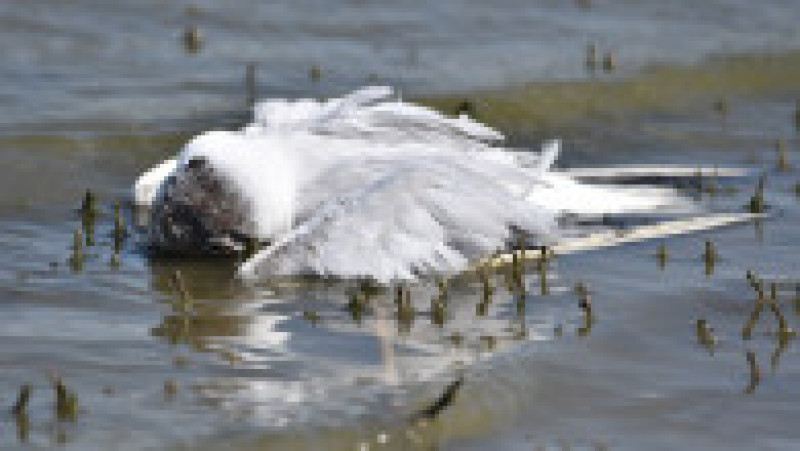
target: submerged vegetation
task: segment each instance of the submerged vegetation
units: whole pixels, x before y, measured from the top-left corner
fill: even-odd
[[[705,102],[722,114],[727,115],[730,107],[727,102],[715,100],[726,96],[739,98],[757,95],[767,92],[790,92],[800,89],[800,52],[719,57],[699,66],[661,66],[651,67],[633,78],[619,79],[603,79],[573,82],[536,82],[521,87],[470,94],[467,98],[456,96],[446,96],[421,99],[422,103],[447,112],[461,111],[459,106],[467,102],[473,106],[471,114],[479,120],[515,135],[525,136],[535,131],[563,128],[589,119],[606,120],[622,119],[638,112],[661,113],[687,111]]]

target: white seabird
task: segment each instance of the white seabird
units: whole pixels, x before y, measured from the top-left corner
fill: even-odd
[[[240,266],[242,277],[307,273],[343,277],[370,277],[382,282],[413,278],[422,273],[456,272],[465,269],[470,261],[503,247],[513,229],[522,230],[546,242],[557,235],[556,220],[565,213],[590,215],[644,211],[684,202],[672,190],[638,192],[631,188],[586,185],[549,169],[559,153],[559,141],[546,142],[540,155],[501,147],[502,134],[463,115],[453,119],[427,108],[399,100],[388,87],[368,87],[334,100],[268,100],[255,105],[253,122],[238,131],[210,131],[193,138],[178,155],[143,174],[134,185],[134,202],[151,210],[147,236],[149,246],[158,252],[189,253],[240,253],[248,240],[257,240],[265,246]]]

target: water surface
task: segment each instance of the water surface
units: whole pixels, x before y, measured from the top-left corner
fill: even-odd
[[[795,285],[799,277],[797,171],[800,147],[794,117],[800,86],[797,22],[800,11],[795,2],[595,2],[587,11],[570,2],[508,3],[498,6],[454,1],[393,4],[372,1],[273,5],[163,2],[82,2],[4,2],[0,9],[0,145],[6,174],[0,181],[0,406],[11,406],[22,383],[34,384],[27,420],[0,413],[0,447],[90,449],[195,448],[276,449],[441,449],[620,448],[796,448],[800,364],[794,339],[780,340],[772,313],[765,309],[749,341],[741,335],[757,299],[745,276],[748,268],[769,282],[781,281],[777,296],[790,328],[799,329]],[[477,117],[508,132],[514,145],[537,149],[540,140],[558,135],[565,140],[564,166],[640,163],[748,167],[753,175],[719,183],[713,197],[688,183],[682,188],[709,210],[742,211],[764,170],[770,217],[759,223],[560,258],[548,263],[545,280],[534,264],[527,266],[524,297],[508,289],[504,269],[492,275],[492,302],[483,302],[481,282],[467,276],[450,280],[444,316],[431,311],[440,290],[433,279],[410,287],[415,316],[397,318],[393,290],[366,289],[370,299],[363,311],[352,307],[365,288],[354,281],[274,280],[247,287],[233,278],[231,262],[149,261],[131,235],[114,258],[113,203],[124,199],[136,174],[175,151],[197,130],[235,125],[247,116],[243,86],[244,64],[258,62],[258,91],[264,95],[329,95],[361,85],[372,74],[449,113],[468,99]],[[84,233],[80,264],[73,259],[73,232],[85,228],[77,211],[86,188],[96,193],[101,211],[91,233]],[[80,409],[75,419],[59,419],[53,410],[52,372],[79,396]],[[612,74],[586,72],[584,48],[591,41],[617,53],[620,69]],[[425,425],[409,419],[432,403],[460,376],[465,380],[453,403]],[[179,38],[185,27],[196,23],[206,39],[198,54],[187,54]],[[580,281],[590,289],[594,318],[589,323],[572,288]],[[785,139],[791,170],[776,171],[775,139]],[[697,341],[696,320],[706,319],[717,342],[712,348]],[[720,257],[710,269],[701,257],[706,239],[715,242]],[[754,383],[745,353],[752,349],[761,377]],[[172,279],[178,269],[191,300],[182,299]],[[307,74],[313,63],[322,66],[322,79],[315,83]],[[670,257],[662,268],[656,255],[663,242]]]

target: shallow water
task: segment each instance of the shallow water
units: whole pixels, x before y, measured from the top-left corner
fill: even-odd
[[[793,117],[800,88],[797,55],[791,52],[704,62],[690,67],[667,66],[629,75],[652,62],[694,62],[710,53],[797,48],[795,3],[775,0],[755,8],[744,2],[710,2],[694,6],[598,2],[587,12],[563,1],[523,9],[470,6],[457,2],[440,2],[432,15],[418,5],[380,7],[372,2],[347,2],[341,14],[307,14],[309,8],[251,7],[224,9],[209,2],[188,13],[185,4],[158,2],[106,6],[104,2],[5,2],[0,8],[2,26],[0,82],[0,144],[7,175],[0,180],[0,407],[0,448],[62,446],[68,449],[218,448],[249,449],[374,449],[687,448],[796,449],[800,362],[793,338],[781,344],[771,312],[765,309],[749,341],[741,333],[757,298],[744,277],[748,268],[769,281],[784,280],[778,295],[790,328],[799,329],[795,286],[800,276],[797,171],[776,172],[774,139],[786,138],[790,164],[800,165],[800,145]],[[112,203],[125,197],[135,174],[177,150],[193,131],[241,121],[243,64],[258,60],[260,92],[314,94],[346,91],[373,72],[410,90],[448,111],[465,97],[475,102],[477,118],[500,126],[519,145],[537,148],[537,140],[557,134],[565,139],[564,166],[661,163],[747,167],[754,175],[720,183],[716,195],[699,197],[710,210],[740,210],[752,194],[760,171],[766,170],[769,217],[762,222],[664,240],[670,257],[662,269],[656,256],[660,240],[559,258],[549,263],[545,290],[535,264],[527,268],[525,297],[508,292],[502,270],[492,278],[496,291],[482,316],[480,283],[467,277],[451,280],[443,322],[431,314],[431,300],[440,291],[433,280],[411,287],[414,321],[396,319],[393,292],[375,292],[364,311],[347,306],[361,290],[354,281],[276,280],[245,287],[232,278],[230,262],[147,261],[131,236],[114,262]],[[621,74],[552,84],[552,79],[586,79],[582,58],[586,42],[596,40],[620,53]],[[74,230],[83,228],[77,209],[87,187],[97,193],[101,210],[80,265],[71,259]],[[56,372],[79,397],[80,410],[74,420],[56,418],[48,373]],[[410,421],[460,375],[465,380],[452,405],[426,424]],[[199,54],[187,55],[179,44],[181,29],[196,20],[207,40]],[[6,413],[23,383],[34,384],[27,420]],[[581,281],[590,289],[595,320],[589,328],[572,288]],[[696,320],[706,319],[719,343],[711,348],[697,342]],[[701,257],[705,240],[714,241],[721,257],[711,269]],[[745,352],[753,349],[761,378],[753,385]],[[177,268],[192,300],[182,300],[172,279]],[[308,66],[318,62],[325,70],[319,85],[308,79]],[[524,82],[535,83],[497,91],[475,90]],[[718,99],[727,99],[727,114],[713,110]],[[475,71],[462,71],[463,64],[481,60]],[[415,61],[406,61],[411,44],[417,45]],[[538,55],[530,60],[517,58],[522,51]]]
[[[239,110],[245,105],[245,64],[258,64],[257,89],[264,96],[342,94],[369,82],[389,83],[412,95],[523,84],[534,80],[589,79],[585,63],[586,46],[596,41],[601,60],[606,51],[615,53],[619,74],[630,74],[655,63],[697,63],[709,55],[785,51],[800,47],[800,8],[795,0],[736,1],[594,1],[589,9],[577,7],[578,2],[509,0],[491,4],[464,0],[392,2],[377,0],[268,2],[240,1],[234,4],[205,1],[124,0],[111,3],[102,1],[6,0],[0,6],[0,131],[75,129],[96,131],[154,129],[174,129],[176,123],[186,125],[212,112]],[[204,40],[197,53],[187,52],[181,42],[184,29],[196,25]],[[313,64],[322,70],[318,83],[308,76]]]

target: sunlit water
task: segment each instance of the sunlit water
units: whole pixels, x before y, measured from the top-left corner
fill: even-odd
[[[549,263],[544,286],[535,264],[526,267],[526,296],[510,293],[503,269],[492,276],[492,302],[482,304],[481,282],[466,277],[450,281],[444,317],[430,313],[439,290],[434,280],[411,286],[414,319],[397,318],[393,292],[375,292],[363,311],[348,305],[361,288],[356,283],[313,280],[272,280],[250,287],[233,280],[230,262],[147,261],[131,236],[114,262],[112,204],[125,196],[136,174],[179,149],[193,130],[237,121],[221,111],[242,111],[244,62],[258,61],[261,93],[341,93],[360,83],[371,73],[422,94],[547,79],[584,77],[584,47],[591,39],[619,53],[623,73],[656,61],[692,62],[709,53],[796,47],[797,8],[792,1],[729,5],[660,6],[596,1],[588,12],[564,1],[526,9],[468,6],[451,1],[432,5],[378,6],[369,1],[348,3],[343,14],[309,14],[310,8],[199,6],[189,15],[185,4],[158,2],[110,7],[104,2],[5,2],[0,8],[3,26],[2,106],[0,147],[6,172],[0,190],[0,448],[65,446],[74,449],[206,447],[244,449],[413,449],[650,448],[797,448],[800,362],[793,338],[781,344],[771,310],[765,309],[749,341],[741,337],[757,296],[744,277],[749,268],[768,281],[783,280],[777,296],[790,327],[800,330],[795,288],[799,276],[797,171],[777,172],[774,139],[786,138],[790,164],[800,165],[794,115],[799,88],[789,82],[747,90],[721,76],[728,114],[717,113],[698,82],[682,102],[624,88],[619,102],[656,96],[656,104],[630,102],[622,111],[587,107],[573,117],[554,110],[548,133],[509,120],[505,130],[532,149],[554,129],[565,139],[565,166],[664,163],[747,167],[754,175],[722,183],[715,194],[699,198],[711,210],[739,210],[752,196],[760,170],[766,170],[770,217],[763,222],[665,240],[670,257],[662,269],[656,256],[659,241],[559,258]],[[71,258],[74,231],[82,228],[78,207],[87,187],[97,192],[101,211],[80,264]],[[48,373],[56,372],[79,397],[78,417],[58,420]],[[431,403],[459,376],[465,380],[453,403],[426,425],[410,419]],[[198,55],[186,55],[178,37],[191,21],[201,26],[207,41]],[[34,384],[26,420],[7,413],[23,383]],[[572,288],[581,281],[589,288],[595,319],[588,324]],[[705,318],[719,343],[712,349],[698,342],[695,321]],[[711,269],[702,258],[704,241],[713,240],[721,257]],[[178,268],[192,301],[182,300],[171,279]],[[593,82],[573,86],[585,98],[602,98]],[[745,352],[753,349],[761,378],[753,383]],[[754,85],[767,70],[754,61],[747,80]],[[323,79],[316,85],[307,75],[310,64],[322,65]],[[667,46],[663,37],[670,24],[684,24]],[[796,68],[792,55],[775,67]],[[471,73],[461,66],[480,61]],[[521,99],[531,92],[508,91]],[[686,78],[702,80],[703,70]],[[545,99],[570,106],[568,99]],[[699,195],[689,183],[686,194]]]

